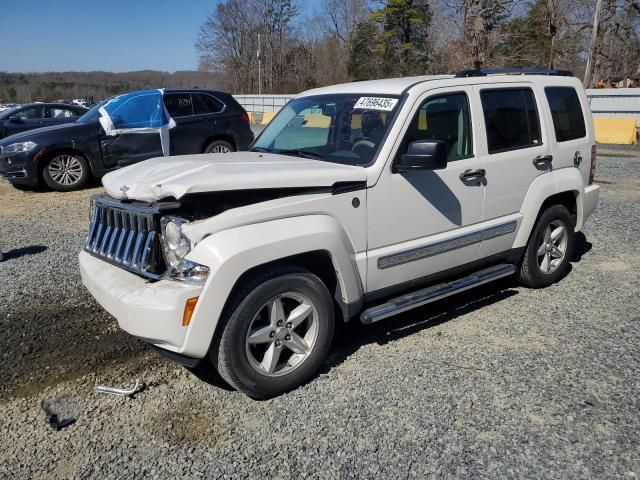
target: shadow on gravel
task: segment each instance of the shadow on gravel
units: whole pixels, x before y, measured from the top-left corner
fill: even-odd
[[[48,247],[41,245],[34,245],[32,246],[22,247],[10,250],[8,252],[4,252],[3,258],[5,262],[6,261],[13,259],[19,258],[23,256],[31,255],[35,255],[46,251]]]
[[[592,249],[592,243],[590,243],[582,232],[575,233],[575,239],[574,252],[572,257],[571,262],[579,262],[583,259],[581,258]]]
[[[518,294],[513,288],[513,280],[505,279],[469,291],[368,326],[360,323],[357,318],[346,324],[336,325],[336,333],[331,351],[327,361],[319,373],[327,373],[330,369],[339,365],[362,346],[373,343],[383,345],[406,337],[416,333],[450,321],[462,315],[470,313]]]

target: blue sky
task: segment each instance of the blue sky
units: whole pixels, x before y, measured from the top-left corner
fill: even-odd
[[[84,71],[90,70],[123,71],[148,69],[172,71],[179,70],[195,70],[197,66],[197,57],[194,46],[200,26],[209,14],[213,13],[217,0],[0,0],[0,71],[19,72],[33,72],[75,70]]]

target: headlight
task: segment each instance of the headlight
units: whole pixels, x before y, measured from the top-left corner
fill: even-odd
[[[162,241],[165,260],[168,266],[174,269],[178,267],[183,258],[188,254],[192,247],[190,240],[183,234],[182,227],[186,220],[175,217],[163,217],[161,221],[162,229]]]
[[[181,281],[193,284],[204,284],[208,277],[210,271],[209,267],[187,260],[181,260],[178,265],[169,269],[165,274],[163,278]]]
[[[32,141],[27,141],[25,142],[21,142],[13,143],[9,145],[2,147],[2,154],[8,154],[23,153],[28,152],[36,148],[37,144]]]

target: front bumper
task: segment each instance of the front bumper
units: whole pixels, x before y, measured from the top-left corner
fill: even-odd
[[[156,347],[176,353],[182,353],[186,334],[188,327],[182,326],[182,319],[186,301],[190,298],[200,296],[202,287],[170,280],[150,281],[92,256],[83,250],[79,256],[80,269],[83,283],[101,306],[117,319],[119,326],[128,333],[139,338]]]
[[[0,156],[0,176],[8,179],[11,183],[15,183],[30,186],[38,186],[38,178],[35,158],[38,152],[31,151],[29,152],[6,156]]]

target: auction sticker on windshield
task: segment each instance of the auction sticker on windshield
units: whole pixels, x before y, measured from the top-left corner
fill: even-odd
[[[390,111],[394,108],[398,101],[398,99],[381,97],[361,97],[355,104],[353,108],[356,109],[364,109],[373,110]]]

